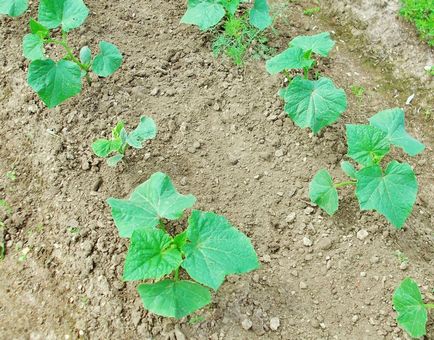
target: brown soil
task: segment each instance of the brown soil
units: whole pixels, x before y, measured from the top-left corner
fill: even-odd
[[[397,339],[406,337],[396,324],[390,298],[394,289],[406,275],[416,279],[427,299],[433,299],[434,277],[434,150],[433,118],[424,114],[434,107],[426,82],[404,82],[393,77],[393,63],[376,65],[368,58],[359,56],[351,32],[339,24],[338,16],[321,15],[310,17],[302,15],[303,6],[285,1],[273,1],[280,14],[276,27],[279,33],[270,35],[271,45],[281,51],[293,36],[329,30],[336,32],[337,47],[330,60],[320,65],[321,72],[330,77],[348,93],[349,108],[340,121],[327,129],[318,137],[298,128],[282,114],[282,104],[277,95],[283,77],[267,75],[263,61],[249,61],[244,69],[237,69],[224,59],[214,60],[210,52],[210,34],[200,34],[197,29],[178,24],[185,8],[182,1],[111,1],[88,0],[91,14],[84,27],[71,34],[74,46],[90,45],[95,51],[99,40],[105,39],[118,45],[126,58],[121,70],[107,80],[98,80],[81,95],[52,110],[46,109],[26,84],[27,63],[21,56],[21,40],[30,14],[16,19],[1,17],[0,41],[0,115],[2,143],[0,151],[0,198],[5,198],[13,208],[12,216],[0,216],[5,221],[6,259],[0,263],[0,339],[151,339]],[[180,321],[160,318],[146,312],[135,290],[136,283],[122,283],[121,276],[128,241],[119,238],[105,201],[109,197],[124,197],[156,171],[167,172],[181,192],[194,194],[198,199],[197,208],[222,213],[251,238],[262,262],[261,269],[248,275],[230,277],[213,298],[213,303],[197,313],[201,318],[188,317]],[[406,108],[408,130],[427,145],[426,152],[410,160],[397,150],[395,156],[414,165],[420,184],[420,191],[414,211],[403,231],[397,231],[379,214],[359,211],[357,203],[350,191],[342,191],[341,210],[332,219],[308,202],[308,184],[317,169],[327,167],[338,179],[343,177],[338,165],[346,153],[345,123],[366,123],[368,118],[380,110],[397,106]],[[159,135],[144,150],[128,153],[127,162],[113,169],[93,155],[89,146],[94,139],[106,135],[120,118],[133,126],[143,114],[153,116],[159,127]],[[350,93],[351,84],[366,87],[366,93],[360,100]],[[276,332],[270,329],[270,318],[279,317],[280,325]],[[408,268],[402,267],[397,250],[409,258]],[[355,236],[361,228],[370,234],[361,241]],[[252,329],[246,331],[242,325],[247,318],[253,323]],[[13,182],[3,174],[13,170],[17,175]],[[415,93],[411,106],[405,106],[406,98]],[[304,237],[314,242],[311,247],[304,246]],[[431,318],[428,338],[434,338]]]

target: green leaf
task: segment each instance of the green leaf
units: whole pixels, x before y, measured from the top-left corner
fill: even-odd
[[[333,180],[331,176],[327,170],[323,169],[318,172],[314,177],[310,183],[309,188],[309,194],[311,201],[327,212],[331,217],[338,209],[338,193],[334,185]]]
[[[427,312],[418,286],[416,282],[409,278],[405,278],[393,294],[393,305],[398,315],[397,320],[398,324],[414,338],[418,338],[426,335]]]
[[[269,7],[267,1],[268,0],[255,0],[254,5],[250,12],[250,24],[260,30],[264,30],[272,24],[272,19],[270,15]]]
[[[41,38],[45,38],[48,37],[49,33],[49,32],[48,28],[47,28],[35,20],[34,19],[30,19],[29,25],[30,27],[31,33],[40,36]]]
[[[290,42],[290,46],[298,47],[305,51],[311,51],[322,56],[327,57],[334,46],[335,42],[330,38],[330,34],[328,32],[324,32],[316,35],[308,36],[299,36],[295,38]]]
[[[286,101],[285,110],[298,126],[302,128],[310,127],[315,135],[324,127],[334,123],[347,108],[347,99],[344,90],[336,88],[332,80],[328,78],[323,77],[316,81],[307,80],[300,77],[295,77],[290,84],[287,89],[282,92]]]
[[[194,280],[205,285],[217,290],[224,280],[225,275],[246,273],[255,269],[259,268],[258,258],[250,241],[244,234],[232,226],[226,218],[210,212],[204,212],[193,210],[188,222],[187,237],[189,241],[182,249],[185,254],[185,258],[182,266]]]
[[[107,166],[114,167],[123,159],[124,155],[122,154],[117,154],[107,159],[107,163],[109,165]]]
[[[47,60],[35,60],[30,64],[28,74],[28,82],[30,86],[40,97],[45,104],[50,108],[51,108],[80,93],[82,88],[80,67],[75,63],[70,61],[62,60],[56,63],[48,58]]]
[[[168,234],[160,229],[148,229],[146,230],[137,230],[133,232],[130,245],[125,263],[123,278],[127,281],[151,279],[159,279],[165,275],[169,274],[180,266],[182,259],[180,251],[176,248],[172,246],[172,241]]]
[[[422,152],[425,148],[425,146],[417,140],[410,136],[405,129],[405,117],[404,110],[397,108],[386,110],[378,113],[369,119],[370,124],[381,130],[387,134],[387,138],[391,144],[401,147],[405,152],[411,156],[414,156]]]
[[[38,15],[38,21],[43,25],[50,29],[53,29],[62,26],[62,31],[67,32],[82,25],[88,16],[89,11],[88,9],[82,0],[40,0]]]
[[[346,161],[342,161],[341,164],[341,168],[347,176],[348,176],[353,179],[356,179],[356,174],[357,172],[353,165],[350,162]]]
[[[81,63],[85,65],[89,65],[91,62],[91,51],[89,47],[87,46],[83,46],[85,47],[82,47],[79,54],[80,60]]]
[[[42,60],[46,59],[46,58],[44,54],[44,42],[42,38],[38,35],[36,34],[28,34],[24,36],[23,41],[23,55],[28,59],[32,61],[37,60]]]
[[[0,0],[0,14],[5,14],[14,17],[20,16],[22,14],[27,10],[28,6],[28,0]]]
[[[101,77],[107,77],[113,74],[117,70],[118,70],[122,63],[122,56],[120,52],[116,46],[110,43],[103,41],[99,42],[100,53],[96,55],[93,62],[92,69],[94,73]]]
[[[221,0],[221,3],[224,7],[230,14],[234,15],[239,6],[240,0]]]
[[[209,290],[199,284],[189,281],[183,280],[179,281],[165,280],[160,282],[151,284],[143,284],[138,286],[138,290],[145,308],[155,314],[166,317],[173,317],[179,319],[194,312],[199,309],[205,306],[211,302],[211,295]]]
[[[364,166],[370,166],[378,163],[390,150],[390,145],[385,133],[375,127],[367,125],[357,125],[347,124],[346,128],[348,151],[347,155],[354,160]]]
[[[182,195],[177,192],[170,179],[165,173],[157,172],[152,175],[147,181],[137,187],[133,192],[129,200],[123,200],[111,198],[107,201],[112,209],[112,215],[121,237],[130,237],[134,230],[153,228],[159,224],[160,219],[176,220],[182,217],[184,210],[192,207],[197,199],[192,195]]]
[[[92,145],[92,149],[95,154],[100,157],[106,158],[111,152],[118,151],[122,145],[120,139],[111,140],[103,139],[97,139]]]
[[[375,210],[385,216],[388,221],[398,228],[401,228],[411,213],[416,199],[418,188],[416,177],[410,165],[406,163],[402,164],[396,161],[392,161],[388,166],[384,174],[381,168],[377,165],[364,168],[357,173],[356,195],[359,201],[362,210]]]
[[[140,122],[137,128],[129,134],[126,141],[131,146],[137,149],[141,149],[143,141],[149,140],[155,138],[157,132],[157,128],[155,123],[153,119],[149,117],[142,116],[140,119]]]
[[[270,75],[276,74],[284,70],[299,69],[308,68],[312,67],[314,62],[311,58],[306,58],[305,54],[303,50],[297,47],[292,47],[279,54],[270,59],[266,63],[266,69]]]
[[[112,135],[114,139],[120,138],[121,131],[124,130],[124,126],[125,126],[124,122],[120,121],[121,122],[118,122],[114,129],[112,131]]]
[[[185,229],[185,231],[179,234],[174,237],[173,242],[177,247],[178,249],[182,249],[186,243],[187,241],[187,232]]]
[[[225,8],[216,0],[197,0],[195,1],[189,1],[187,11],[181,19],[181,23],[197,25],[200,29],[200,30],[204,31],[218,24],[225,15]]]

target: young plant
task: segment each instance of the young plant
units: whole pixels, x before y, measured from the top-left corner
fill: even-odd
[[[434,46],[434,5],[433,0],[401,0],[402,6],[400,11],[400,15],[404,17],[408,21],[414,24],[419,32],[421,38],[427,41],[430,46]]]
[[[127,147],[130,146],[136,149],[140,149],[143,147],[143,143],[148,140],[154,139],[157,133],[157,128],[153,119],[149,117],[141,116],[139,126],[129,134],[126,130],[122,121],[118,123],[112,131],[112,140],[104,139],[97,139],[92,145],[93,152],[98,156],[103,158],[107,158],[107,164],[113,167],[120,161],[123,159]],[[108,158],[111,153],[115,153],[115,155]]]
[[[248,2],[247,0],[189,0],[187,11],[181,20],[181,23],[197,25],[203,31],[208,30],[223,22],[223,30],[217,34],[212,45],[213,54],[217,58],[223,51],[232,59],[235,64],[239,66],[243,64],[246,53],[252,45],[255,40],[258,44],[257,49],[266,44],[267,40],[261,33],[272,24],[272,19],[270,15],[267,0],[255,0],[254,4],[249,13],[244,13],[238,16],[236,14],[240,4]]]
[[[393,304],[397,314],[397,322],[411,337],[418,338],[423,337],[426,333],[426,325],[428,316],[428,312],[430,309],[434,309],[434,304],[425,304],[418,286],[417,283],[410,278],[405,278],[393,294]]]
[[[17,17],[23,14],[28,8],[28,0],[0,0],[0,14],[3,14],[8,15],[12,17]]]
[[[203,307],[211,302],[211,293],[204,285],[217,291],[227,275],[246,273],[259,267],[257,256],[249,239],[242,233],[232,226],[226,218],[213,213],[193,210],[189,218],[187,229],[173,237],[169,232],[174,229],[167,226],[165,222],[181,219],[185,210],[191,208],[197,200],[193,195],[182,195],[178,193],[167,175],[158,172],[153,174],[148,180],[135,189],[128,200],[124,200],[112,198],[108,200],[114,221],[121,237],[132,238],[125,263],[123,277],[125,281],[154,280],[149,283],[139,284],[138,291],[145,308],[155,314],[167,317],[181,318]],[[186,279],[187,273],[192,280]]]
[[[289,81],[291,70],[303,70],[304,77],[298,76],[294,77],[286,88],[282,89],[279,94],[285,101],[285,110],[289,116],[299,127],[303,128],[310,127],[315,135],[324,127],[334,123],[347,108],[347,99],[344,90],[336,88],[332,80],[326,77],[321,77],[316,80],[309,80],[309,71],[313,69],[316,63],[313,58],[313,54],[324,57],[327,57],[336,43],[331,39],[329,33],[325,32],[311,36],[299,36],[293,39],[289,44],[290,48],[270,59],[266,63],[266,69],[272,75],[283,72]]]
[[[386,217],[389,222],[399,229],[403,227],[404,223],[411,213],[415,202],[418,190],[418,183],[411,165],[393,160],[384,169],[380,163],[389,152],[391,145],[398,146],[411,156],[415,156],[424,150],[424,145],[409,135],[405,130],[404,113],[402,109],[396,108],[383,111],[370,118],[370,125],[346,125],[348,149],[347,156],[359,164],[357,170],[349,161],[342,161],[341,166],[343,172],[349,176],[350,180],[338,183],[334,183],[330,173],[324,169],[319,171],[310,183],[309,192],[311,201],[326,211],[329,215],[333,215],[338,209],[338,188],[349,186],[355,186],[355,194],[359,202],[361,210],[375,210]]]
[[[93,59],[89,46],[81,48],[78,58],[74,53],[73,49],[68,42],[68,32],[82,25],[90,12],[82,0],[41,0],[39,4],[38,21],[31,19],[29,24],[31,33],[26,35],[23,40],[23,55],[31,61],[28,72],[28,83],[46,105],[51,108],[80,93],[82,89],[82,77],[86,78],[90,86],[91,82],[90,71],[101,77],[107,77],[114,73],[122,64],[122,56],[117,47],[110,43],[103,41],[99,43],[99,52]],[[56,45],[64,49],[64,56],[58,61],[51,60],[45,53],[46,45]],[[49,30],[61,27],[61,39],[56,39]]]

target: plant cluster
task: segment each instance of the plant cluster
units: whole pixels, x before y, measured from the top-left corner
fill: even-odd
[[[185,14],[181,19],[181,23],[197,25],[200,30],[204,31],[215,28],[217,25],[222,24],[222,30],[216,32],[216,37],[212,45],[213,54],[217,58],[221,53],[225,53],[235,64],[239,66],[243,64],[246,53],[256,40],[257,44],[257,53],[260,54],[267,50],[264,46],[268,41],[266,37],[261,33],[272,24],[272,19],[270,15],[267,0],[255,0],[253,6],[248,12],[244,11],[238,16],[237,13],[241,3],[247,3],[247,0],[189,0],[187,10]]]
[[[404,17],[408,21],[415,24],[416,27],[420,34],[421,38],[427,41],[430,46],[434,46],[434,4],[433,0],[401,0],[402,6],[400,10],[400,15]]]
[[[115,155],[108,158],[106,163],[110,166],[116,166],[117,163],[122,160],[125,155],[125,152],[128,146],[130,146],[136,149],[141,149],[145,141],[152,139],[154,139],[157,133],[157,128],[153,119],[149,117],[141,116],[139,125],[130,133],[126,131],[124,123],[121,120],[112,131],[112,137],[110,140],[106,139],[97,139],[92,145],[93,152],[98,156],[106,159],[111,153],[115,153]]]
[[[337,189],[346,186],[354,186],[356,196],[362,210],[376,210],[397,228],[401,228],[411,213],[415,202],[418,190],[418,183],[412,167],[407,163],[401,163],[392,159],[385,168],[380,163],[390,151],[391,144],[400,147],[410,156],[415,156],[424,150],[424,145],[409,135],[405,129],[404,111],[398,108],[382,111],[370,118],[370,125],[346,125],[348,151],[347,156],[358,163],[358,170],[348,161],[341,162],[341,167],[344,173],[350,177],[349,181],[334,183],[330,173],[324,169],[319,171],[315,176],[309,186],[309,193],[311,201],[326,211],[329,215],[333,215],[338,209],[338,194]]]
[[[324,32],[319,34],[311,36],[299,36],[293,39],[289,44],[289,48],[283,52],[270,59],[266,63],[266,69],[272,75],[283,72],[289,80],[291,77],[289,72],[292,70],[303,70],[304,77],[296,76],[290,81],[288,86],[280,91],[280,96],[285,102],[284,108],[290,118],[301,128],[311,128],[316,135],[322,128],[335,122],[347,108],[347,100],[345,91],[336,87],[331,79],[324,77],[320,77],[315,80],[309,80],[309,74],[316,64],[313,54],[324,57],[327,57],[336,43],[331,39],[329,33]]]
[[[197,200],[193,195],[182,195],[178,193],[167,175],[158,172],[154,174],[145,182],[135,189],[128,200],[110,198],[108,202],[112,211],[112,215],[121,237],[130,238],[131,242],[125,262],[123,277],[125,281],[152,280],[154,282],[141,284],[137,288],[146,309],[161,316],[181,318],[212,302],[209,287],[216,291],[224,281],[226,275],[246,273],[259,267],[257,256],[249,239],[242,233],[232,226],[226,218],[213,213],[193,210],[189,218],[186,230],[174,236],[169,233],[169,229],[165,221],[173,221],[181,218],[185,210],[191,208]],[[193,281],[185,278],[185,274],[180,272],[181,268]]]

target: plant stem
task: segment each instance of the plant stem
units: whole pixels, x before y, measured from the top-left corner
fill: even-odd
[[[307,81],[308,78],[309,68],[304,68],[304,77]]]
[[[174,280],[177,281],[179,280],[179,266],[174,272]]]
[[[424,304],[425,308],[429,309],[433,309],[434,308],[434,304]]]
[[[346,181],[342,182],[334,184],[335,189],[336,188],[339,188],[350,185],[356,185],[357,182],[353,181]]]

